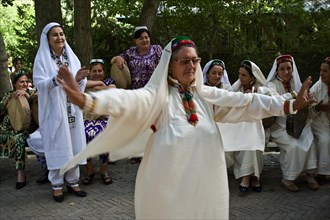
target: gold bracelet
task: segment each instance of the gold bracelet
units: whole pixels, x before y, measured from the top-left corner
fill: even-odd
[[[93,104],[93,99],[90,94],[84,93],[83,94],[85,98],[85,102],[83,108],[84,111],[90,112],[92,110]]]

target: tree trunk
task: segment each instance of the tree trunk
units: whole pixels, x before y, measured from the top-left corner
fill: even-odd
[[[77,55],[81,62],[82,66],[88,66],[93,54],[92,42],[91,19],[91,0],[75,0],[74,3],[74,39],[75,47],[74,45],[76,55]]]
[[[39,43],[41,33],[44,26],[51,22],[56,22],[62,25],[61,1],[62,0],[35,0],[35,10],[36,30],[36,34],[37,40]]]
[[[5,45],[2,34],[0,31],[0,100],[1,100],[4,94],[12,88],[11,86],[8,69],[7,66],[7,56],[5,48]]]
[[[143,7],[140,16],[139,22],[140,24],[138,25],[143,25],[147,26],[150,31],[151,31],[154,24],[155,19],[157,14],[157,10],[159,5],[159,0],[144,0]]]

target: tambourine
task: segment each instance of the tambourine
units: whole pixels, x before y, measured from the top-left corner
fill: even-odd
[[[7,108],[10,121],[11,124],[14,129],[14,130],[19,131],[26,130],[29,128],[31,121],[31,113],[29,103],[25,96],[19,96],[17,97],[12,97],[8,102]]]
[[[111,69],[111,77],[116,83],[116,87],[118,88],[122,88],[127,89],[131,88],[131,77],[129,69],[126,64],[123,64],[123,68],[122,70],[118,68],[116,63],[113,63]]]

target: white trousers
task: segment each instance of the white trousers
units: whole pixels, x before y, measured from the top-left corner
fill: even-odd
[[[66,172],[64,175],[60,175],[59,172],[60,171],[59,169],[53,170],[49,170],[49,172],[48,177],[53,187],[54,186],[61,186],[64,184],[64,180],[69,184],[73,184],[78,183],[80,175],[80,171],[79,166],[75,166],[75,167]]]

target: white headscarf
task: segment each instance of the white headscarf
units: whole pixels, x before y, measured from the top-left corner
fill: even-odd
[[[211,64],[215,61],[222,63],[222,64],[223,70],[224,68],[223,74],[221,78],[221,82],[227,84],[231,85],[230,81],[229,80],[227,71],[225,67],[225,63],[221,60],[217,59],[212,59],[214,60],[211,60],[207,63],[206,64],[203,69],[203,78],[204,82],[207,82],[207,74],[209,70]]]
[[[253,62],[249,60],[245,60],[250,63],[251,63],[251,68],[253,76],[256,78],[258,84],[262,85],[260,86],[265,86],[267,82],[262,72],[258,66]],[[239,79],[233,84],[232,88],[233,86],[234,91],[238,91],[240,89],[241,85],[241,81]],[[245,62],[244,60],[243,62]]]
[[[298,92],[300,89],[302,85],[299,75],[294,59],[291,55],[281,55],[277,57],[276,57],[273,63],[272,69],[270,71],[267,78],[267,82],[269,82],[276,78],[277,72],[276,70],[278,66],[277,65],[277,60],[283,56],[290,56],[292,61],[292,66],[293,70],[292,75],[292,79],[294,84],[294,88],[292,88],[292,90]]]

